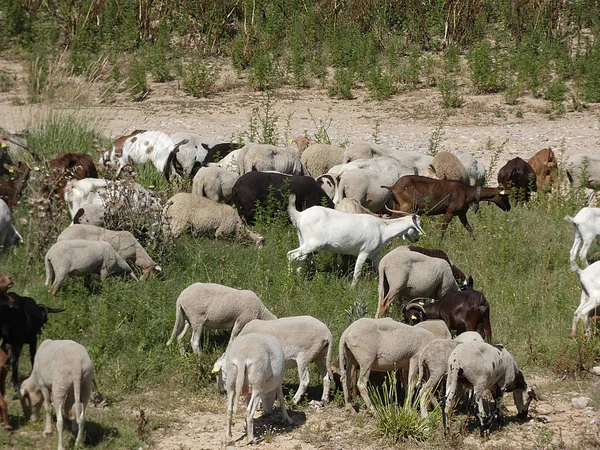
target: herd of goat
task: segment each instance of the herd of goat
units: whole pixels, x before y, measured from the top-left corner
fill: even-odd
[[[466,212],[486,200],[507,211],[511,208],[509,197],[527,203],[532,192],[551,189],[558,181],[558,162],[551,148],[542,149],[527,161],[514,157],[498,171],[498,187],[485,187],[485,167],[471,156],[440,152],[433,157],[415,152],[391,151],[362,141],[345,148],[311,143],[303,136],[291,140],[288,147],[251,143],[243,145],[213,141],[188,132],[137,131],[117,139],[99,161],[116,169],[115,180],[99,179],[96,165],[89,154],[61,153],[49,163],[47,177],[52,180],[40,194],[66,203],[72,221],[45,255],[46,280],[50,293],[57,294],[68,276],[110,275],[125,274],[137,279],[132,264],[146,276],[163,276],[163,272],[130,231],[104,229],[108,203],[127,196],[139,213],[150,207],[161,207],[166,226],[175,238],[185,231],[219,237],[245,235],[261,247],[265,238],[248,228],[255,222],[258,208],[275,199],[287,205],[289,217],[298,234],[299,246],[286,255],[300,273],[302,261],[319,249],[356,257],[353,284],[359,279],[366,259],[379,269],[378,306],[376,319],[362,318],[351,324],[340,337],[338,361],[332,361],[334,339],[327,326],[312,316],[276,318],[253,292],[210,283],[196,283],[183,290],[176,301],[176,320],[168,346],[176,339],[183,354],[183,339],[190,328],[192,349],[199,353],[203,328],[233,328],[227,350],[214,364],[219,388],[227,393],[226,442],[232,442],[231,423],[240,395],[250,394],[246,417],[248,441],[254,441],[253,418],[260,401],[265,412],[270,412],[277,395],[284,419],[291,423],[282,392],[283,370],[297,365],[300,383],[292,401],[298,403],[309,386],[309,364],[315,362],[323,382],[322,403],[328,402],[331,381],[342,387],[346,407],[351,408],[357,388],[368,409],[373,410],[367,387],[381,372],[396,372],[406,397],[411,398],[415,389],[421,389],[420,412],[426,418],[437,384],[446,376],[443,416],[445,433],[449,431],[448,415],[462,385],[467,388],[483,433],[500,417],[500,401],[504,392],[512,392],[519,415],[526,418],[530,402],[536,398],[511,354],[502,345],[493,345],[489,305],[483,293],[473,289],[473,279],[455,266],[445,252],[411,245],[398,247],[379,260],[383,245],[398,236],[414,243],[425,234],[418,214],[443,215],[442,237],[454,215],[472,235]],[[72,341],[44,341],[36,352],[38,334],[51,313],[61,312],[9,291],[14,283],[9,275],[0,275],[0,407],[5,428],[9,428],[4,386],[9,367],[27,419],[36,420],[43,402],[46,413],[44,433],[51,433],[51,409],[56,409],[59,450],[63,448],[63,413],[74,414],[78,428],[76,443],[82,443],[86,406],[91,394],[94,366],[84,347]],[[587,266],[587,253],[600,231],[600,208],[585,207],[574,217],[565,217],[575,226],[575,240],[570,253],[571,269],[577,272],[582,287],[581,302],[574,315],[572,333],[581,319],[590,332],[590,317],[600,305],[600,262]],[[13,164],[2,142],[0,196],[0,249],[23,241],[10,216],[32,169],[26,163]],[[193,193],[179,193],[166,202],[142,185],[117,180],[125,166],[151,161],[168,182],[174,175],[193,178]],[[595,189],[600,188],[600,157],[576,156],[570,158],[567,173],[569,181]],[[19,387],[18,363],[22,345],[29,343],[33,372]],[[396,297],[409,301],[402,309],[405,324],[383,317]],[[490,413],[484,406],[484,391],[491,391],[495,408]],[[586,269],[577,267],[577,257],[585,260]]]

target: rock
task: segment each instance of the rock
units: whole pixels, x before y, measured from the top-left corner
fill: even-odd
[[[591,371],[595,374],[598,375],[600,375],[600,366],[594,366]]]
[[[587,407],[592,400],[591,398],[583,396],[579,396],[581,397],[575,397],[571,399],[571,405],[576,408],[583,408]]]

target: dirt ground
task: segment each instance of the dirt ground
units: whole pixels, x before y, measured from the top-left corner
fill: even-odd
[[[600,105],[592,105],[580,112],[568,112],[562,117],[552,118],[549,102],[525,96],[519,104],[512,106],[505,105],[502,95],[472,96],[465,95],[466,105],[458,110],[444,111],[438,89],[424,89],[399,95],[383,102],[369,101],[364,91],[356,90],[354,100],[330,100],[325,90],[314,88],[309,90],[281,89],[274,94],[274,109],[281,133],[289,122],[289,136],[307,133],[313,136],[322,120],[333,143],[350,143],[360,140],[373,140],[375,135],[382,145],[388,148],[427,152],[432,134],[438,128],[443,130],[439,149],[472,154],[487,165],[491,156],[490,146],[504,146],[498,165],[518,155],[526,159],[538,150],[548,146],[567,155],[598,153],[600,148]],[[0,59],[0,68],[15,77],[16,82],[12,91],[0,93],[0,126],[15,134],[39,123],[50,114],[70,113],[81,119],[93,121],[108,137],[115,138],[136,129],[158,129],[166,132],[193,131],[210,138],[228,140],[247,129],[252,109],[264,105],[264,94],[250,91],[244,87],[220,91],[206,99],[194,99],[185,96],[177,88],[177,82],[151,85],[152,93],[148,99],[139,103],[122,100],[110,105],[100,104],[94,100],[94,93],[79,98],[76,106],[60,98],[41,105],[26,105],[26,86],[21,63]],[[588,382],[575,390],[570,383],[567,389],[548,374],[534,381],[538,384],[540,401],[532,405],[530,421],[523,424],[510,423],[487,440],[482,440],[471,422],[465,438],[459,429],[454,448],[589,448],[600,445],[600,416],[596,402],[585,408],[571,407],[571,398],[582,395],[598,399],[598,381]],[[278,422],[279,414],[256,421],[257,433],[264,439],[257,447],[268,449],[376,449],[392,447],[392,443],[374,434],[373,418],[365,413],[353,415],[336,406],[318,407],[306,405],[292,409],[293,426],[282,429]],[[208,398],[181,399],[178,409],[154,412],[157,416],[166,418],[166,426],[152,431],[150,448],[163,450],[220,449],[225,419],[225,398],[216,395]],[[234,427],[236,446],[244,446],[242,411],[241,406]],[[511,399],[507,398],[510,418],[516,413]],[[233,75],[227,83],[237,85],[244,83]],[[74,82],[72,90],[80,89],[81,85]]]

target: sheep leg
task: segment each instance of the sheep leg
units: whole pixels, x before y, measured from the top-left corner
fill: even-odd
[[[364,264],[368,256],[368,254],[364,253],[360,253],[357,258],[354,271],[353,280],[351,285],[353,288],[356,284],[361,273],[362,267]]]
[[[578,250],[582,243],[582,238],[580,233],[579,232],[577,225],[575,225],[575,230],[574,241],[572,247],[570,251],[570,261],[572,265],[576,264],[576,260],[578,255]]]
[[[234,393],[232,388],[227,391],[227,410],[225,431],[224,442],[226,446],[232,443],[232,435],[231,428],[232,420],[234,405]]]
[[[188,330],[189,330],[190,326],[189,322],[185,321],[184,327],[177,337],[178,345],[181,357],[185,355],[185,349],[183,343],[183,339]]]
[[[405,398],[410,402],[412,402],[412,398],[416,383],[416,379],[418,371],[418,355],[415,355],[410,359],[408,371],[406,378],[405,390],[406,394]],[[404,374],[407,372],[404,368],[403,373]]]
[[[58,274],[55,270],[55,278],[49,290],[51,295],[55,295],[62,286],[63,283],[66,276],[67,275],[59,271]]]
[[[600,302],[596,301],[590,301],[582,308],[579,314],[579,319],[584,320],[585,334],[587,337],[591,336],[591,328],[590,321],[588,316],[591,311],[600,304]]]
[[[454,405],[453,405],[458,383],[458,371],[449,371],[446,384],[446,392],[444,398],[444,404],[442,410],[442,418],[443,422],[444,434],[447,438],[450,434],[450,424],[449,417]]]
[[[191,343],[193,351],[196,354],[200,353],[200,341],[203,329],[203,323],[201,323],[194,327],[192,328],[192,332]]]
[[[582,290],[580,303],[574,314],[572,326],[571,337],[576,337],[577,323],[585,317],[581,314],[582,311],[588,303],[589,299],[586,293]]]
[[[253,443],[254,439],[253,427],[254,415],[258,406],[260,395],[257,389],[252,389],[252,395],[247,407],[246,424],[247,440],[248,444]]]
[[[285,404],[285,401],[282,388],[282,384],[280,383],[277,388],[277,397],[279,401],[282,414],[285,421],[289,424],[293,424],[293,420],[289,417]]]
[[[481,435],[489,435],[489,429],[491,424],[491,420],[486,413],[483,401],[483,389],[477,386],[473,389],[476,407],[476,414],[480,422],[481,430]]]
[[[310,382],[309,367],[309,363],[299,358],[297,361],[298,370],[300,383],[297,391],[293,398],[294,404],[298,404],[300,401],[302,396],[306,391],[308,387]]]
[[[315,360],[315,364],[316,364],[320,374],[323,381],[323,391],[321,401],[323,403],[327,403],[329,400],[330,383],[331,381],[327,369],[325,358],[323,355]]]
[[[360,372],[358,377],[357,386],[360,393],[369,411],[375,411],[369,397],[368,393],[367,386],[368,381],[371,370],[370,366],[366,367],[361,367]]]
[[[49,390],[46,386],[42,386],[41,389],[43,397],[44,403],[45,412],[45,416],[44,435],[50,435],[52,432],[52,408],[51,395]]]
[[[55,408],[57,420],[56,426],[58,435],[58,450],[64,450],[63,439],[63,412],[66,396],[62,395],[61,394],[61,398],[56,398],[59,396],[53,394],[53,403]]]
[[[8,421],[8,406],[4,398],[5,390],[5,381],[8,373],[7,369],[5,365],[8,359],[8,355],[4,351],[0,350],[0,409],[2,413],[2,418],[5,430],[11,430]]]

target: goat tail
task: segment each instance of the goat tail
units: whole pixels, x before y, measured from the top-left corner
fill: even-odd
[[[567,214],[564,218],[564,221],[570,222],[574,224],[575,222],[574,223],[574,218],[573,218],[568,215]]]
[[[182,308],[178,301],[176,307],[176,317],[174,327],[170,338],[166,345],[169,346],[171,345],[177,335],[180,331],[182,319],[181,316]]]
[[[291,222],[297,227],[297,225],[299,218],[300,214],[298,210],[296,208],[296,195],[292,193],[289,197],[288,206],[288,213],[290,217]]]
[[[52,265],[48,256],[48,254],[47,253],[44,260],[45,264],[46,276],[45,284],[46,286],[50,286],[50,285],[54,279],[54,271]]]

